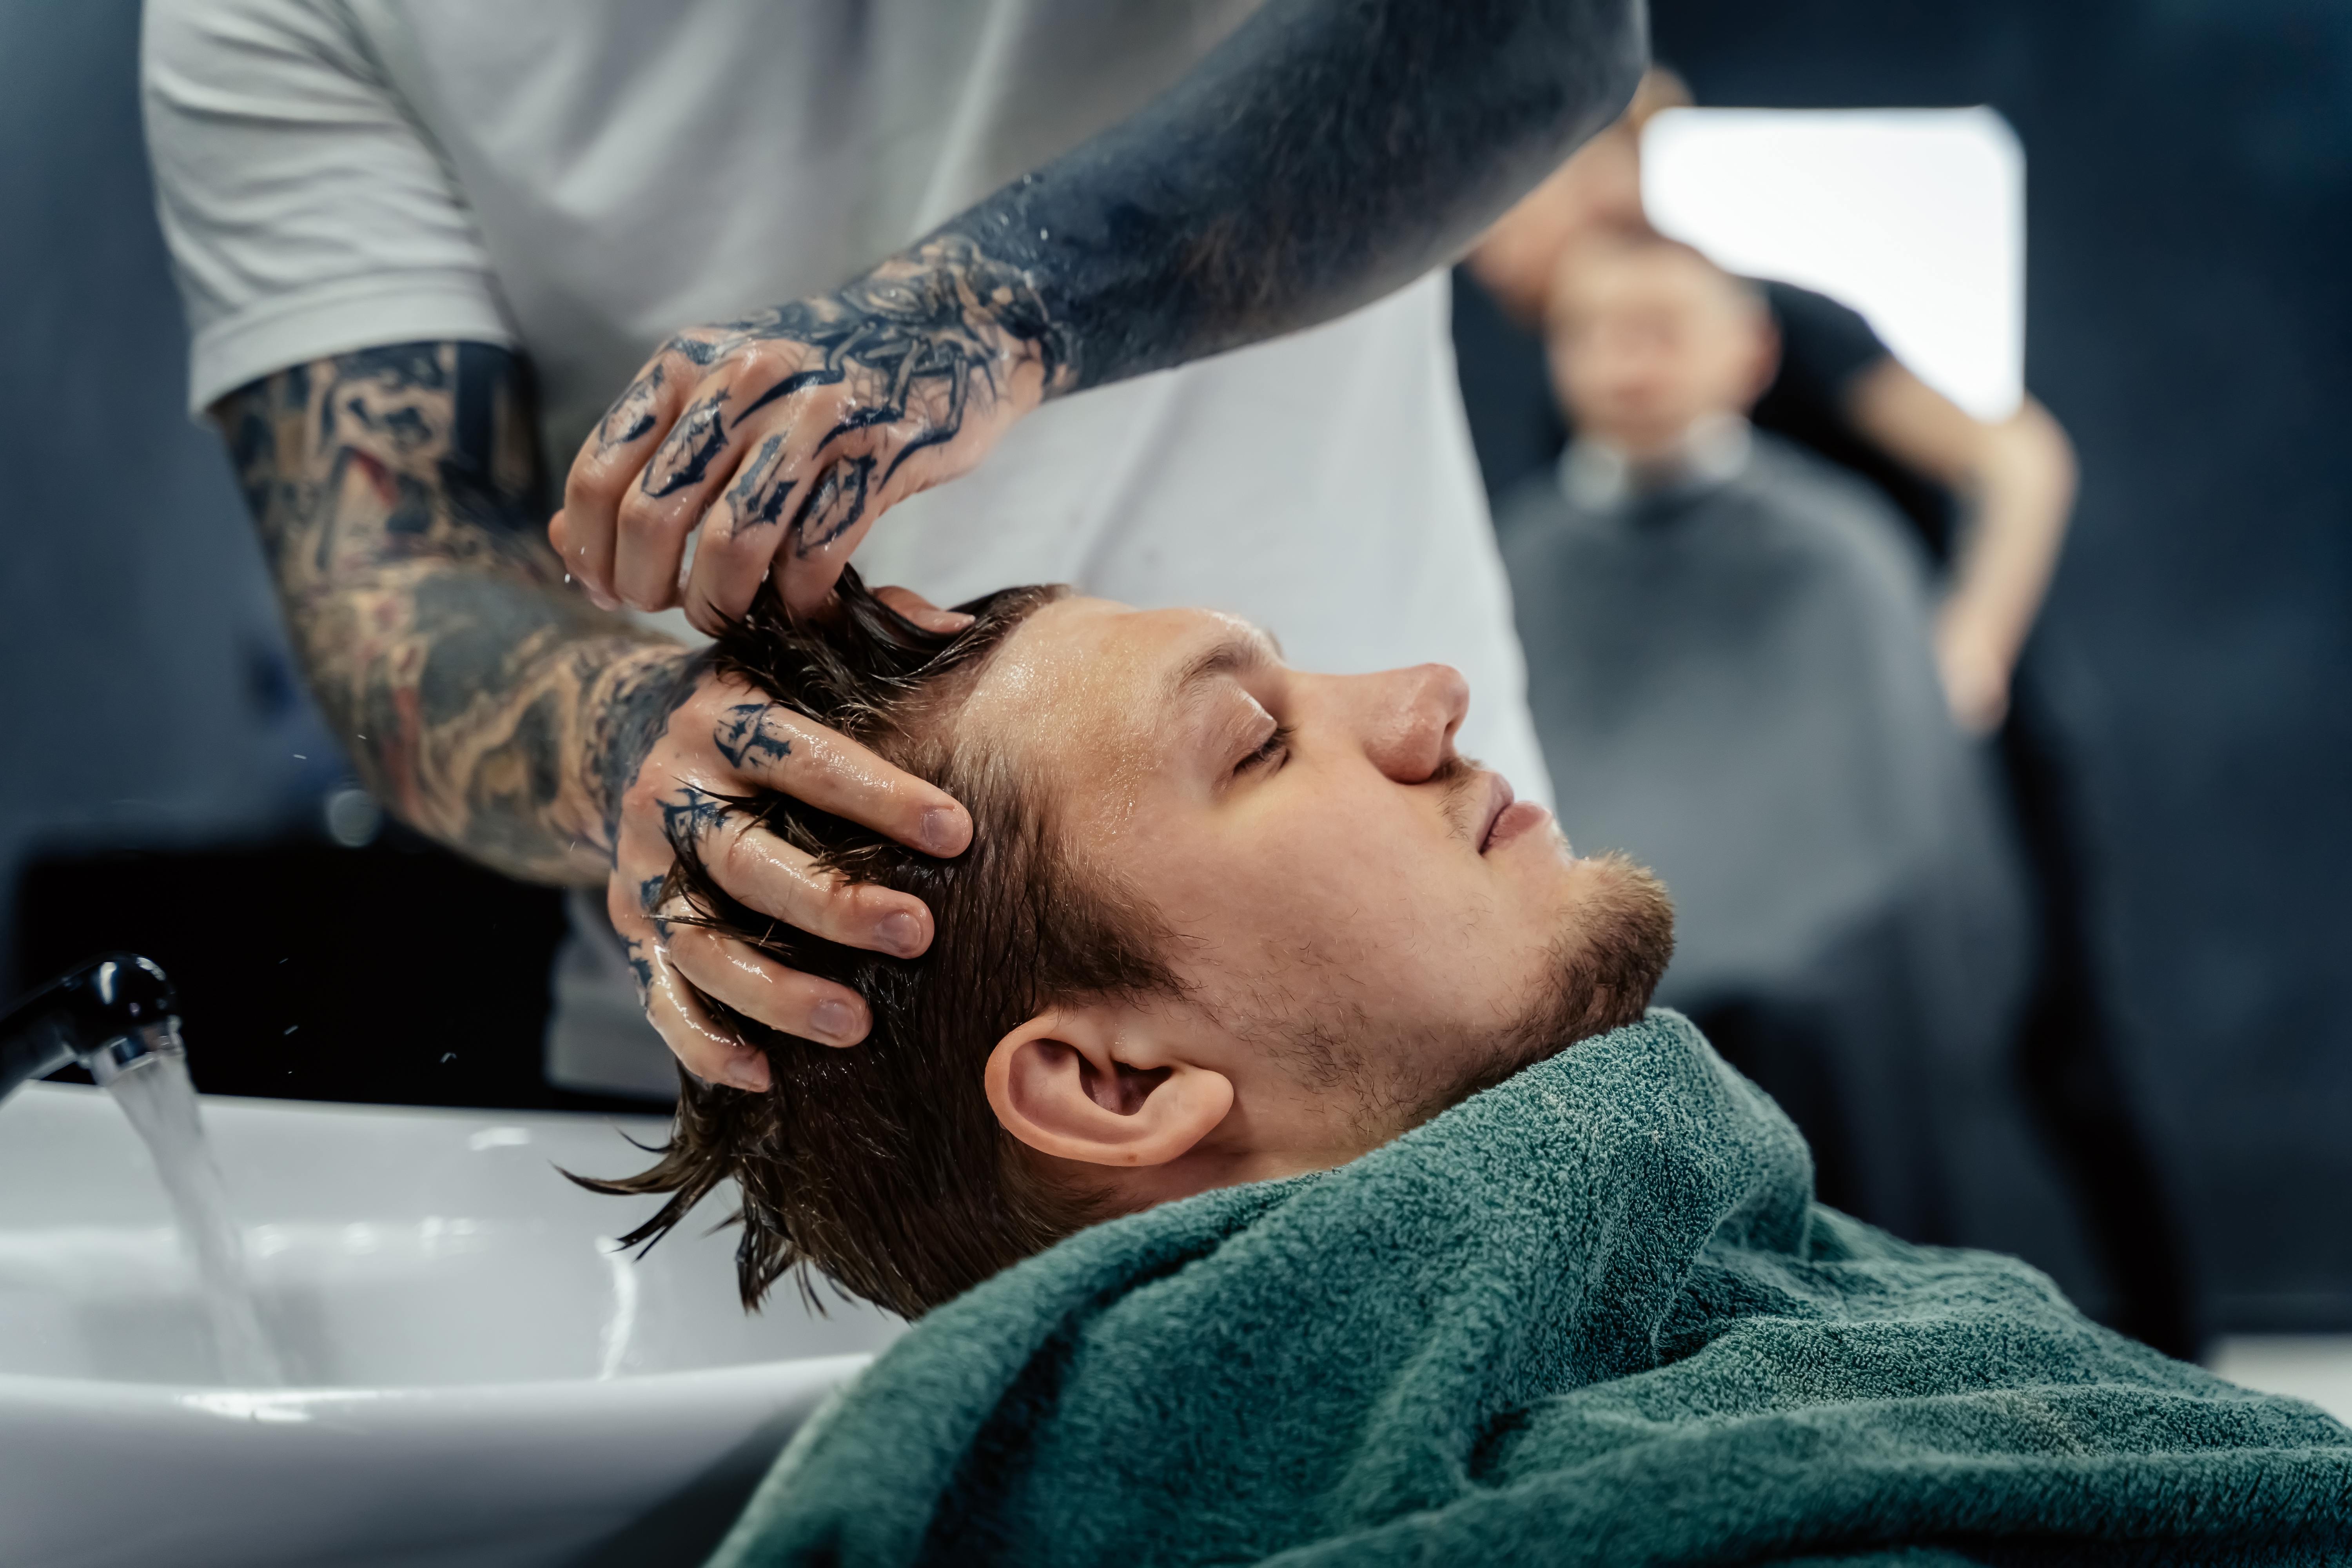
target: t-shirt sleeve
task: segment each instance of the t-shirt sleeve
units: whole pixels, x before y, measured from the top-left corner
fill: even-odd
[[[142,94],[159,214],[192,331],[189,407],[197,414],[224,394],[284,367],[352,349],[409,341],[515,342],[478,233],[457,186],[335,0],[147,0],[142,27]]]
[[[1840,406],[1853,377],[1890,356],[1891,351],[1860,313],[1827,296],[1775,279],[1763,284],[1769,306],[1782,336],[1780,379],[1799,387],[1827,408]]]

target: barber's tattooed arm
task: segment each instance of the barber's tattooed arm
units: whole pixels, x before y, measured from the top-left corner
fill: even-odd
[[[667,921],[649,898],[673,865],[673,836],[697,838],[713,872],[736,898],[783,921],[849,944],[911,955],[929,944],[930,918],[919,900],[878,888],[847,887],[814,871],[809,857],[748,822],[728,802],[763,789],[782,790],[937,854],[961,850],[970,823],[956,802],[839,735],[784,713],[745,687],[719,680],[682,646],[583,602],[539,530],[539,456],[525,364],[508,350],[473,342],[423,342],[346,353],[281,372],[226,397],[212,410],[228,441],[311,687],[367,783],[404,821],[466,854],[522,879],[607,887],[607,908],[629,949],[653,1021],[689,1067],[707,1079],[762,1081],[765,1059],[710,1025],[678,976],[782,1030],[846,1045],[864,1036],[866,1010],[856,994]],[[943,616],[901,595],[904,614]]]
[[[706,628],[741,613],[772,567],[788,604],[814,608],[875,518],[902,498],[965,472],[1038,403],[1307,327],[1360,307],[1451,258],[1490,220],[1623,107],[1646,58],[1642,0],[1271,0],[1175,87],[1129,119],[1006,187],[836,292],[673,337],[626,388],[576,457],[551,535],[569,568],[602,597],[654,608],[679,603]],[[678,588],[685,541],[702,528],[689,583]]]
[[[582,601],[537,528],[538,447],[522,366],[509,352],[485,344],[446,342],[365,350],[289,369],[242,389],[215,405],[313,689],[369,786],[412,826],[499,869],[531,880],[601,884],[611,868],[611,816],[647,740],[678,695],[688,651]]]

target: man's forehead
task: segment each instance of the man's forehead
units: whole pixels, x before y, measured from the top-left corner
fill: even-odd
[[[1280,646],[1267,632],[1235,616],[1196,608],[1141,611],[1113,601],[1073,596],[1041,607],[998,650],[971,696],[965,719],[1006,737],[1044,721],[1081,722],[1102,731],[1150,731],[1163,723],[1176,705],[1189,703],[1221,675],[1248,671],[1281,662]]]
[[[1219,675],[1245,673],[1283,662],[1278,641],[1267,631],[1237,617],[1209,612],[1199,613],[1205,624],[1194,629],[1194,649],[1173,664],[1165,684],[1165,694],[1171,702],[1188,701],[1206,683]]]

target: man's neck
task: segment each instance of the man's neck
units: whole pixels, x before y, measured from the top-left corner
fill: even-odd
[[[1562,456],[1558,479],[1570,502],[1589,510],[1609,510],[1650,497],[1710,489],[1737,479],[1748,467],[1753,449],[1752,431],[1747,419],[1737,414],[1710,415],[1695,422],[1670,444],[1649,454],[1636,455],[1602,437],[1580,437]]]

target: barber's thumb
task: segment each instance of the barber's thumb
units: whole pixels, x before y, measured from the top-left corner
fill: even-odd
[[[898,585],[884,585],[874,590],[876,597],[899,616],[922,629],[940,635],[950,635],[960,632],[971,625],[975,617],[968,613],[939,607],[913,590]]]

